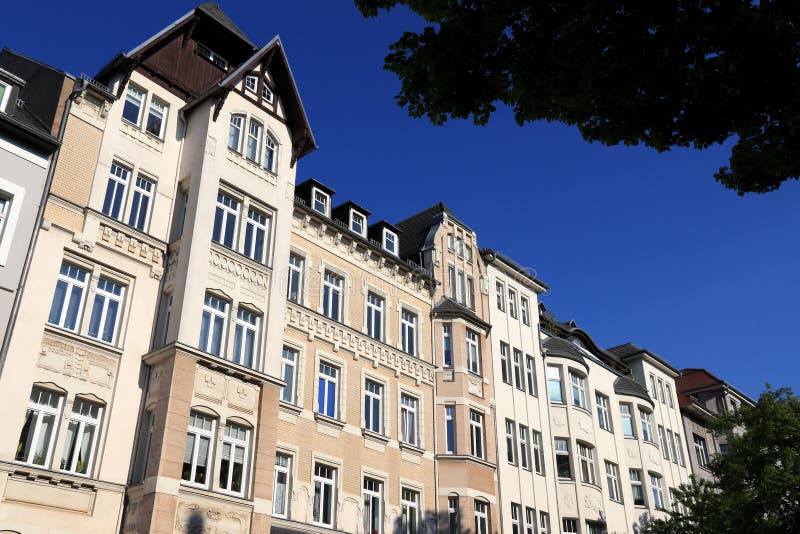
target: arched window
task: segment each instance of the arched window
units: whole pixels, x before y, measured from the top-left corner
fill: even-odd
[[[275,173],[277,172],[277,156],[278,146],[274,137],[268,132],[265,137],[264,158],[264,167],[269,171]]]
[[[245,156],[249,160],[257,163],[259,160],[259,148],[263,127],[261,123],[253,119],[249,120],[249,127],[247,137]]]
[[[228,147],[238,152],[241,152],[241,148],[242,132],[245,120],[244,114],[232,114],[230,122],[229,134]]]

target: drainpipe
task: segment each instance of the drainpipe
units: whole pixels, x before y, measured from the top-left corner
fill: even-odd
[[[88,81],[79,77],[75,82],[72,91],[68,97],[62,115],[57,138],[58,146],[52,156],[35,221],[33,234],[27,251],[15,297],[13,302],[8,324],[0,348],[0,376],[2,376],[12,333],[14,329],[19,310],[21,299],[27,280],[31,262],[43,221],[43,217],[55,170],[57,164],[66,127],[66,122],[70,111],[74,96],[87,89]]]

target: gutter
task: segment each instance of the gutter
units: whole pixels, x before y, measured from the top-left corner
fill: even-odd
[[[44,185],[41,199],[34,226],[34,231],[26,255],[8,323],[0,349],[0,377],[2,375],[11,338],[19,311],[22,295],[26,284],[34,250],[40,233],[47,199],[49,195],[55,170],[57,164],[66,127],[66,122],[70,112],[74,96],[87,88],[88,82],[83,79],[77,79],[74,84],[72,91],[68,97],[62,116],[57,139],[58,145],[53,154]]]

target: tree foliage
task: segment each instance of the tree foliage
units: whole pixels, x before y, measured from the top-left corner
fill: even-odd
[[[585,139],[609,144],[644,145],[663,151],[676,147],[704,148],[736,137],[728,165],[719,169],[715,178],[740,194],[776,190],[783,181],[800,177],[800,3],[796,0],[664,0],[635,2],[604,0],[354,0],[364,16],[376,16],[380,10],[405,5],[428,21],[421,32],[404,32],[385,57],[385,68],[397,74],[402,83],[396,101],[415,117],[427,116],[435,125],[456,118],[472,118],[476,124],[485,124],[500,102],[511,107],[519,124],[540,120],[557,121],[577,126]]]
[[[738,412],[723,416],[714,426],[715,432],[723,432],[729,435],[729,448],[726,456],[718,455],[710,462],[710,468],[716,479],[712,484],[695,480],[673,492],[673,499],[684,505],[686,513],[670,512],[668,519],[651,521],[646,530],[647,534],[774,534],[800,531],[800,411],[800,400],[788,389],[768,390],[760,396],[755,407],[743,406]],[[745,433],[738,435],[731,432],[736,427],[745,428]]]

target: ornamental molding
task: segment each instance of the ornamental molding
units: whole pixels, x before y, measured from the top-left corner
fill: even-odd
[[[130,258],[150,266],[151,270],[150,275],[153,279],[160,280],[164,273],[163,259],[165,251],[140,238],[132,231],[127,231],[107,223],[101,222],[99,226],[97,242]]]

